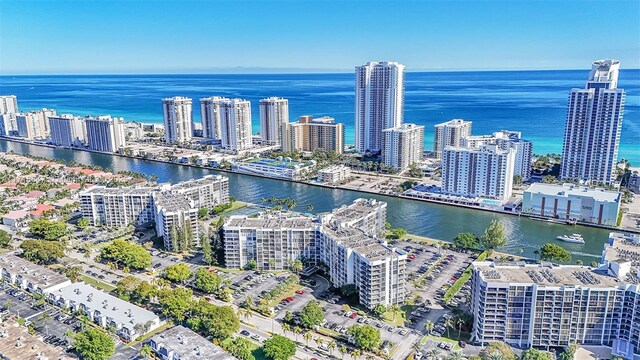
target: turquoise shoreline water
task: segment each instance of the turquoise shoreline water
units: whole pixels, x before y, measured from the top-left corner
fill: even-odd
[[[79,116],[105,114],[121,116],[130,121],[162,122],[161,98],[179,95],[197,98],[214,95],[251,99],[254,133],[259,132],[258,100],[272,95],[289,98],[291,121],[304,114],[316,116],[329,115],[346,125],[346,143],[353,143],[354,74],[337,74],[186,75],[83,75],[37,76],[0,76],[0,94],[16,94],[22,111],[45,107],[57,109],[59,113],[73,113]],[[588,69],[564,71],[532,71],[407,73],[405,91],[405,121],[425,125],[425,149],[431,149],[433,142],[433,125],[456,117],[473,121],[473,134],[486,134],[503,129],[521,131],[524,138],[534,141],[534,153],[561,152],[568,95],[571,88],[584,86]],[[629,159],[633,164],[640,165],[640,70],[623,69],[620,74],[619,86],[627,91],[626,105],[619,157]],[[196,100],[194,106],[194,121],[200,121],[199,107]]]

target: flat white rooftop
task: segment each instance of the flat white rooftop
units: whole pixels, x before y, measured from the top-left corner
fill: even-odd
[[[531,193],[535,193],[552,196],[561,197],[591,197],[598,201],[609,202],[618,202],[620,198],[620,193],[616,191],[609,191],[602,189],[596,189],[570,184],[565,184],[559,185],[543,183],[534,183],[524,192]]]

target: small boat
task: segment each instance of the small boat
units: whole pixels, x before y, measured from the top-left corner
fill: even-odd
[[[561,235],[557,237],[557,239],[563,241],[573,243],[577,243],[584,244],[585,242],[581,235],[579,234],[572,234],[570,235]]]

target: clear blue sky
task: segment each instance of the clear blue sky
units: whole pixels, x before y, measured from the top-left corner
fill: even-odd
[[[202,72],[254,72],[351,70],[354,66],[370,60],[394,60],[406,64],[409,70],[530,69],[585,69],[596,58],[620,58],[623,68],[640,68],[640,1],[562,1],[558,0],[538,1],[302,1],[220,1],[56,0],[0,0],[0,74]]]

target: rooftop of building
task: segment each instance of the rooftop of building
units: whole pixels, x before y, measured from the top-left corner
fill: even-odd
[[[253,164],[270,166],[284,168],[292,168],[309,166],[313,164],[311,161],[303,162],[295,161],[288,157],[282,158],[284,157],[278,157],[275,159],[262,158],[258,157],[254,157],[240,162],[241,163],[246,163]]]
[[[9,273],[18,275],[41,288],[44,289],[67,282],[69,279],[62,275],[43,266],[37,265],[12,254],[4,254],[0,256],[0,269],[6,269]]]
[[[348,222],[360,219],[370,214],[375,213],[382,207],[386,207],[386,203],[378,201],[374,199],[366,199],[360,198],[355,200],[352,204],[342,206],[333,210],[331,213],[332,219],[334,219],[343,222]]]
[[[474,270],[480,271],[483,279],[489,283],[497,283],[524,284],[522,285],[534,284],[546,286],[582,286],[603,288],[619,286],[625,284],[614,276],[609,275],[605,272],[578,265],[554,265],[550,263],[534,264],[527,264],[520,262],[513,264],[498,264],[494,262],[485,261],[483,262],[474,262],[473,265]]]
[[[101,186],[94,186],[90,188],[82,191],[80,195],[85,194],[115,195],[148,195],[152,192],[158,189],[155,187],[116,187],[112,188]]]
[[[350,170],[350,168],[344,165],[340,164],[341,165],[334,165],[318,170],[319,173],[331,173],[341,171]]]
[[[383,130],[383,132],[389,132],[393,131],[398,132],[408,132],[417,130],[424,129],[425,126],[411,123],[403,123],[403,124],[397,127],[388,128]]]
[[[77,304],[83,304],[89,311],[97,311],[102,315],[113,319],[117,324],[121,324],[130,329],[134,328],[136,324],[145,324],[150,321],[154,321],[159,320],[157,315],[150,311],[118,298],[84,283],[77,282],[50,292],[57,297],[61,297],[66,300],[74,302]]]
[[[188,189],[192,187],[205,185],[212,184],[225,181],[229,181],[227,177],[220,175],[207,175],[198,179],[194,179],[183,181],[171,186],[171,189],[174,190]]]
[[[309,124],[324,125],[340,125],[335,123],[334,124],[335,120],[333,117],[328,116],[324,116],[316,118],[311,117],[313,116],[308,115],[304,115],[299,117],[297,122],[291,123],[293,125]]]
[[[631,262],[634,267],[640,268],[640,235],[636,234],[625,234],[612,232],[609,236],[609,244],[605,249],[605,260],[618,262],[623,261]]]
[[[231,216],[225,225],[225,227],[259,228],[278,229],[314,229],[314,225],[311,218],[297,215],[288,216],[284,213],[278,214],[270,214],[264,213],[257,217],[252,217],[241,215]]]
[[[166,192],[157,192],[153,194],[154,202],[157,207],[165,211],[175,211],[188,210],[192,208],[192,202],[185,195],[178,193]]]
[[[461,119],[454,119],[441,123],[435,125],[436,127],[445,126],[461,126],[469,124],[472,124],[472,121],[468,121]]]
[[[321,230],[321,232],[333,238],[346,247],[348,247],[355,251],[368,260],[373,261],[383,259],[394,253],[400,254],[400,253],[391,248],[386,246],[381,240],[373,236],[369,236],[362,231],[354,228],[344,227],[337,228],[324,226]]]
[[[1,322],[0,327],[0,358],[12,359],[33,360],[47,359],[51,360],[72,359],[72,357],[65,355],[64,350],[58,347],[53,346],[46,343],[41,340],[36,336],[29,334],[28,328],[24,326],[20,326],[14,319],[9,319]]]
[[[160,347],[164,347],[180,355],[180,360],[233,360],[235,358],[227,353],[219,347],[215,345],[210,341],[189,329],[179,325],[155,335],[151,339]]]
[[[544,183],[534,183],[524,192],[542,194],[546,195],[563,197],[576,196],[591,197],[598,201],[613,202],[619,202],[620,198],[620,193],[616,191],[609,191],[598,188],[593,189],[588,187],[571,184],[564,184],[560,185]]]

